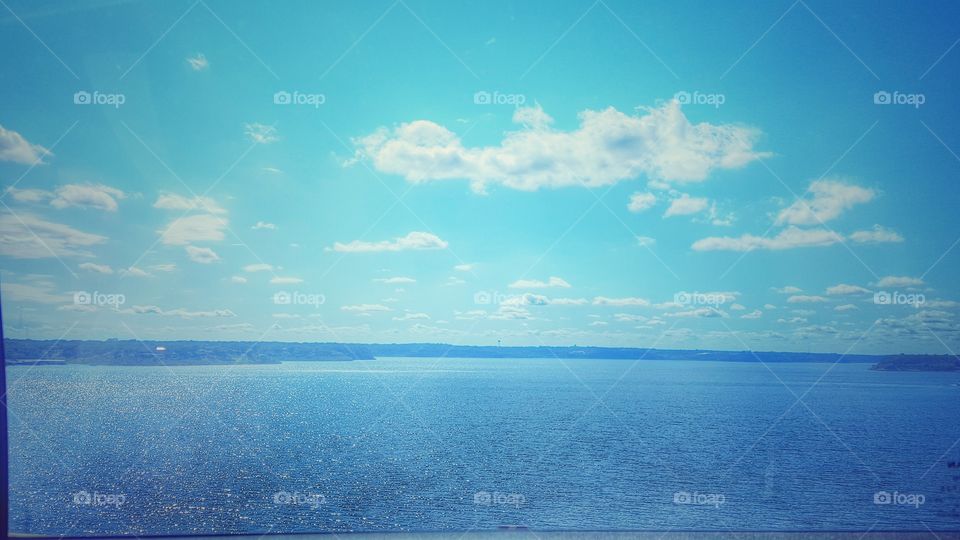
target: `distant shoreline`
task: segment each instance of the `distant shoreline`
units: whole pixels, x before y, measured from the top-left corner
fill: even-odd
[[[61,365],[68,364],[141,366],[275,364],[285,361],[342,361],[397,357],[430,358],[488,358],[582,360],[645,360],[751,362],[770,363],[873,363],[872,369],[880,371],[960,371],[960,359],[947,355],[845,355],[834,353],[815,353],[665,349],[621,347],[474,346],[428,343],[394,344],[318,343],[220,341],[55,340],[5,339],[6,365]]]

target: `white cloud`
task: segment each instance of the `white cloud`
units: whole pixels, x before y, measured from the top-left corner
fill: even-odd
[[[687,194],[683,194],[679,197],[672,200],[670,205],[664,214],[664,217],[695,214],[704,210],[709,207],[709,200],[705,198],[697,198],[691,197]]]
[[[208,212],[214,214],[223,214],[227,211],[219,205],[216,201],[211,198],[203,196],[187,197],[181,195],[170,193],[161,193],[152,207],[160,209],[185,211],[198,210]]]
[[[397,321],[420,320],[425,320],[430,319],[429,315],[425,313],[406,313],[399,317],[394,317],[393,320]]]
[[[253,142],[260,144],[267,144],[275,142],[279,139],[276,128],[268,125],[257,123],[249,123],[244,125],[245,133]]]
[[[640,247],[651,247],[656,244],[656,239],[648,236],[637,236],[636,238],[637,242]]]
[[[243,267],[244,271],[249,273],[265,271],[271,272],[275,269],[272,265],[264,263],[259,263],[255,264],[250,264]]]
[[[828,246],[840,242],[844,239],[837,233],[822,229],[802,229],[792,226],[782,231],[772,238],[760,237],[748,234],[737,237],[710,237],[698,240],[692,244],[692,249],[699,251],[750,251],[758,249],[779,250],[808,247]]]
[[[19,213],[15,215],[3,212],[0,216],[0,254],[22,259],[35,259],[53,257],[93,257],[85,248],[106,242],[107,238],[99,235],[83,232],[66,225],[48,221],[28,213]]]
[[[256,224],[251,227],[252,230],[277,230],[278,228],[276,224],[260,221],[259,220]]]
[[[347,243],[336,242],[333,247],[326,249],[341,252],[373,252],[417,250],[445,249],[449,244],[432,233],[413,231],[402,237],[398,237],[393,240],[387,240],[375,242],[369,242],[357,240]]]
[[[654,206],[657,200],[656,196],[652,193],[646,192],[636,192],[631,195],[627,208],[631,212],[637,213],[642,212]]]
[[[519,129],[508,133],[498,146],[466,148],[455,133],[431,121],[418,120],[389,129],[381,128],[369,135],[354,139],[358,159],[369,159],[379,171],[400,175],[415,183],[434,180],[467,179],[476,192],[484,192],[486,184],[500,184],[513,189],[533,191],[543,187],[604,186],[645,175],[650,178],[679,182],[703,182],[714,170],[740,168],[765,155],[752,149],[757,130],[730,124],[691,124],[674,99],[660,107],[643,109],[643,114],[636,116],[623,113],[611,107],[601,111],[586,110],[579,114],[580,126],[572,131],[553,130],[550,117],[538,108],[519,109],[513,117]]]
[[[78,267],[79,269],[97,273],[110,275],[114,273],[112,268],[107,265],[102,265],[90,262],[81,263]]]
[[[846,284],[839,284],[826,288],[826,294],[831,295],[845,295],[865,293],[871,292],[867,289],[859,286]]]
[[[5,302],[33,302],[47,304],[64,304],[72,300],[72,295],[54,293],[54,284],[48,281],[45,280],[32,283],[17,283],[6,281],[0,284]]]
[[[815,295],[793,295],[795,296],[790,296],[787,300],[788,303],[819,303],[826,302],[827,298],[821,296]]]
[[[14,187],[10,187],[5,190],[13,199],[22,202],[38,202],[52,198],[52,193],[46,190],[38,189],[21,189]]]
[[[476,265],[472,263],[465,263],[463,264],[459,264],[454,266],[454,270],[462,272],[469,272],[474,269]]]
[[[589,303],[588,299],[580,298],[553,298],[548,302],[552,305],[584,305]]]
[[[790,285],[780,288],[773,288],[774,291],[781,294],[796,294],[802,292],[802,289],[795,286]]]
[[[230,279],[231,283],[238,284],[242,284],[247,283],[248,279],[242,276],[232,276]]]
[[[904,238],[898,233],[892,230],[879,225],[874,225],[872,230],[855,231],[848,237],[855,242],[860,243],[896,243],[903,242]]]
[[[270,279],[270,284],[298,284],[303,282],[303,279],[298,278],[294,277],[284,277],[276,276]]]
[[[90,208],[108,211],[116,211],[118,207],[117,199],[124,199],[127,195],[121,190],[100,184],[69,184],[58,188],[53,195],[50,204],[56,208],[78,207],[83,208]]]
[[[842,304],[844,305],[839,305],[834,308],[835,311],[842,312],[854,310],[858,310],[859,309],[856,305],[852,304]]]
[[[190,67],[195,71],[203,71],[209,68],[209,63],[207,59],[204,54],[200,53],[192,57],[188,57],[186,60]]]
[[[876,195],[873,190],[833,180],[819,180],[811,183],[809,190],[810,196],[803,200],[798,200],[788,207],[782,210],[777,217],[776,224],[804,225],[817,225],[836,218],[844,211],[858,204],[869,202]]]
[[[43,157],[52,155],[51,152],[42,146],[29,143],[25,138],[15,131],[6,129],[0,125],[0,161],[7,161],[30,165],[43,162]]]
[[[158,231],[161,235],[162,242],[166,245],[184,245],[199,242],[221,241],[224,237],[224,231],[227,226],[226,220],[217,216],[206,214],[198,214],[178,218],[169,223],[165,229]]]
[[[922,279],[905,276],[886,276],[878,281],[876,286],[883,287],[904,287],[919,286],[924,284]]]
[[[726,318],[730,316],[727,313],[719,309],[708,307],[703,307],[685,311],[666,313],[666,316],[671,317],[696,318]]]
[[[397,276],[399,277],[381,278],[377,278],[373,279],[374,282],[388,284],[409,284],[416,283],[415,279],[409,277]]]
[[[220,257],[210,248],[191,246],[193,245],[187,245],[185,249],[190,259],[195,262],[203,264],[208,264],[219,261]]]
[[[520,279],[508,285],[509,288],[518,289],[558,288],[570,288],[571,286],[568,282],[561,278],[554,276],[550,276],[546,282],[539,280],[534,280]]]
[[[162,264],[157,264],[149,266],[153,270],[161,272],[171,272],[176,270],[176,265],[171,263],[166,263]]]
[[[646,299],[635,297],[612,298],[599,296],[594,298],[592,302],[595,305],[618,306],[649,306],[650,302]]]
[[[750,313],[742,315],[740,318],[743,319],[758,319],[762,317],[763,313],[761,310],[755,310]]]
[[[119,311],[123,313],[137,315],[151,315],[174,316],[186,319],[203,318],[219,318],[234,317],[236,316],[230,309],[220,309],[208,311],[191,311],[184,308],[180,308],[169,310],[165,310],[153,305],[137,305]]]
[[[378,304],[360,304],[356,305],[345,305],[340,308],[342,311],[362,313],[381,312],[391,311],[391,309],[385,306]]]
[[[735,303],[730,306],[730,310],[737,311],[741,311],[746,310],[746,307],[738,303]]]
[[[154,277],[150,273],[138,267],[132,266],[128,268],[120,271],[121,276],[143,277]]]

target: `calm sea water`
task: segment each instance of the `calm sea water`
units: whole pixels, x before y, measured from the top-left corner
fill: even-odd
[[[960,421],[960,374],[872,372],[864,365],[730,363],[460,359],[383,359],[372,361],[224,367],[8,367],[10,408],[11,527],[13,531],[54,534],[129,534],[300,531],[488,529],[507,524],[544,529],[748,529],[939,530],[960,528]]]

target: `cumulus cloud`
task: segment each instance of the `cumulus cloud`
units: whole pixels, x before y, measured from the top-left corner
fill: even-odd
[[[303,282],[303,279],[294,277],[287,277],[276,276],[270,279],[270,284],[298,284]]]
[[[195,71],[203,71],[209,68],[209,63],[207,59],[204,54],[200,53],[192,57],[188,57],[186,60],[189,66]]]
[[[651,247],[656,243],[656,239],[652,237],[646,236],[637,236],[636,238],[637,242],[640,247]]]
[[[168,193],[161,193],[154,204],[154,208],[170,210],[189,211],[195,210],[208,212],[214,214],[225,214],[227,211],[211,198],[203,196],[186,197],[178,194]]]
[[[682,215],[691,215],[703,211],[709,207],[709,200],[705,198],[701,198],[691,197],[687,194],[683,194],[679,197],[672,200],[670,205],[664,214],[664,217],[668,217]]]
[[[612,298],[599,296],[592,300],[593,305],[616,306],[649,306],[650,304],[649,300],[643,298],[633,297]]]
[[[790,296],[787,300],[788,303],[820,303],[828,301],[826,297],[815,295],[793,295],[795,296]]]
[[[892,230],[879,225],[874,225],[872,230],[864,230],[854,232],[848,237],[855,242],[860,243],[898,243],[904,241],[903,237],[898,233]]]
[[[809,196],[803,200],[798,200],[780,212],[776,219],[776,224],[803,225],[817,225],[836,218],[846,210],[856,205],[868,202],[874,198],[875,192],[871,189],[861,187],[834,180],[825,179],[812,182],[809,188]]]
[[[915,278],[906,276],[886,276],[879,280],[876,285],[879,287],[910,287],[923,285],[923,280],[919,278]]]
[[[16,131],[6,129],[0,125],[0,161],[7,161],[24,164],[31,165],[39,163],[43,163],[43,158],[52,154],[49,150],[39,145],[32,144]]]
[[[408,277],[400,276],[395,277],[385,278],[376,278],[372,281],[378,283],[391,284],[409,284],[416,283],[416,279]]]
[[[483,192],[489,183],[525,191],[583,185],[590,187],[610,185],[644,175],[649,178],[675,182],[697,182],[705,180],[715,169],[738,169],[767,154],[753,150],[753,143],[758,134],[755,129],[729,124],[691,123],[682,112],[678,101],[672,100],[660,107],[646,108],[638,115],[625,114],[611,107],[600,111],[586,110],[579,114],[579,127],[570,131],[554,129],[549,116],[538,108],[517,110],[513,119],[519,126],[517,130],[507,133],[498,146],[465,147],[457,135],[445,127],[427,120],[418,120],[390,128],[382,127],[371,134],[352,140],[357,148],[356,159],[369,159],[378,171],[402,176],[413,183],[439,180],[462,179],[469,181],[474,191]]]
[[[657,200],[656,196],[652,193],[646,192],[636,192],[631,195],[628,205],[628,211],[636,213],[642,212],[654,206]]]
[[[219,261],[220,257],[210,248],[200,247],[189,245],[185,247],[185,249],[190,259],[195,262],[202,264],[208,264]]]
[[[254,264],[250,264],[243,267],[244,271],[249,273],[265,271],[271,272],[275,269],[272,265],[264,263],[258,263]]]
[[[761,249],[770,250],[782,250],[806,247],[815,247],[832,245],[842,241],[842,236],[837,233],[823,229],[802,229],[791,226],[771,238],[757,236],[750,234],[745,234],[739,237],[710,237],[695,241],[692,245],[692,249],[699,251],[734,251],[743,252]]]
[[[571,286],[568,282],[561,278],[554,276],[550,276],[547,281],[522,279],[516,281],[508,285],[509,288],[520,289],[555,288],[570,288]]]
[[[169,310],[165,310],[153,305],[136,305],[129,308],[118,310],[122,313],[137,315],[151,315],[174,316],[186,319],[203,318],[217,318],[236,317],[235,313],[228,309],[219,309],[207,311],[193,311],[184,308],[180,308]]]
[[[437,236],[426,232],[415,231],[409,233],[405,236],[383,241],[371,242],[356,240],[346,243],[336,242],[332,248],[325,249],[340,252],[372,252],[418,250],[445,249],[449,244]]]
[[[66,225],[49,221],[28,213],[15,214],[5,213],[0,215],[0,254],[22,259],[35,259],[53,257],[90,257],[94,256],[86,248],[106,242],[107,238],[99,235],[83,232]]]
[[[863,293],[867,293],[871,292],[867,289],[859,286],[846,284],[840,284],[826,288],[826,293],[829,295],[847,295]]]
[[[169,223],[165,229],[158,231],[161,235],[161,241],[166,245],[185,245],[197,242],[217,242],[223,240],[225,230],[227,226],[225,219],[209,214],[198,214],[178,218]]]
[[[393,317],[394,321],[422,320],[430,319],[429,315],[425,313],[408,312],[401,316],[397,317]]]
[[[839,305],[834,308],[835,311],[842,312],[856,310],[860,309],[855,305],[853,304],[842,304],[844,305]]]
[[[136,266],[132,266],[128,268],[120,271],[121,276],[144,277],[142,278],[150,277],[154,277],[150,273]]]
[[[79,269],[91,272],[109,275],[114,273],[112,268],[107,265],[103,265],[90,262],[86,262],[79,265],[78,266]]]
[[[476,265],[471,263],[465,263],[463,264],[459,264],[454,266],[454,270],[462,272],[469,272],[474,269]]]
[[[250,228],[253,230],[276,230],[278,229],[277,225],[267,222],[259,221]]]
[[[69,184],[56,189],[50,204],[56,208],[78,207],[83,208],[90,208],[108,211],[116,211],[118,207],[117,200],[125,198],[125,193],[121,190],[100,184]]]
[[[345,305],[340,308],[343,311],[360,313],[381,312],[391,311],[391,309],[385,306],[378,304],[359,304],[355,305]]]
[[[762,317],[763,313],[761,310],[754,310],[750,313],[748,313],[740,316],[741,319],[758,319]]]
[[[279,139],[276,128],[275,127],[259,123],[249,123],[244,125],[245,133],[250,140],[259,144],[267,144],[275,142]]]

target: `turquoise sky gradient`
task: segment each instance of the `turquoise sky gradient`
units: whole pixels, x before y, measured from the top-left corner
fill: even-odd
[[[0,119],[0,233],[5,331],[8,337],[310,341],[498,343],[857,352],[953,352],[960,347],[956,277],[960,269],[957,181],[960,171],[957,86],[960,5],[900,6],[882,2],[655,3],[601,2],[290,2],[268,7],[241,2],[99,2],[82,9],[69,2],[34,3],[6,0],[0,11],[3,58]],[[122,104],[75,103],[79,91],[101,99]],[[281,91],[322,104],[284,103]]]

